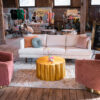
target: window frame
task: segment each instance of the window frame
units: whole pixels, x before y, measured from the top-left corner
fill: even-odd
[[[35,6],[20,6],[20,0],[19,1],[19,7],[22,8],[32,8],[36,7],[36,0],[34,0],[35,2]]]
[[[70,0],[70,5],[65,5],[67,6],[63,5],[65,6],[61,5],[63,6],[55,6],[55,0],[53,0],[53,7],[56,8],[63,8],[61,7],[66,8],[73,6],[72,5],[72,0]]]
[[[100,5],[95,5],[97,4],[93,5],[92,4],[92,0],[89,1],[91,1],[90,4],[92,6],[100,6]]]

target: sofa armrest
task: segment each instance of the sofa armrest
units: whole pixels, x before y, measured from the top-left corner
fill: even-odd
[[[100,60],[100,54],[96,54],[95,59],[96,59]]]
[[[0,62],[0,67],[5,68],[5,66],[8,70],[8,68],[12,68],[14,65],[13,61],[9,61],[5,62]]]
[[[1,52],[0,50],[0,61],[9,61],[13,60],[13,54],[9,52],[10,53],[6,52]]]
[[[76,81],[81,84],[85,85],[86,87],[91,88],[95,90],[99,90],[98,89],[100,90],[100,60],[77,60],[76,62],[75,71]]]
[[[91,39],[89,39],[88,44],[88,49],[91,50]]]
[[[0,62],[0,67],[5,68],[3,67],[7,67],[7,63],[3,62]]]
[[[21,39],[20,42],[20,49],[24,49],[24,39]]]
[[[13,65],[13,61],[10,61],[6,62],[0,62],[0,80],[1,78],[0,83],[1,86],[8,85],[9,85],[9,84],[11,81],[13,73],[14,66]]]

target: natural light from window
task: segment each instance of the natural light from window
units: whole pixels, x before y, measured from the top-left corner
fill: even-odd
[[[54,0],[54,6],[70,6],[71,5],[71,1],[70,3],[71,0]]]
[[[35,6],[35,0],[19,0],[20,4],[20,7],[26,7]]]
[[[91,5],[100,5],[100,0],[92,0],[91,3]]]

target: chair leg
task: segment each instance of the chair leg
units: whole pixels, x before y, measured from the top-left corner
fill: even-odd
[[[89,88],[86,88],[86,90],[92,93],[94,93],[94,90]]]
[[[0,89],[4,88],[2,87],[4,86],[0,86]]]
[[[98,95],[100,95],[100,91],[94,90],[94,93]]]
[[[94,93],[98,95],[100,95],[100,91],[94,90],[95,89],[86,88],[86,90],[92,93]]]
[[[25,62],[27,63],[27,58],[25,58]]]

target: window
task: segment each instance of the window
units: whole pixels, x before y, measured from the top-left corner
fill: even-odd
[[[35,0],[19,0],[20,7],[31,7],[35,6]]]
[[[54,0],[54,6],[70,6],[71,4],[71,0]]]
[[[100,0],[91,0],[91,5],[100,5]]]

